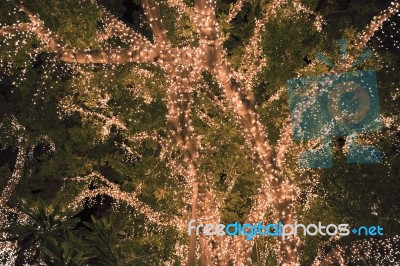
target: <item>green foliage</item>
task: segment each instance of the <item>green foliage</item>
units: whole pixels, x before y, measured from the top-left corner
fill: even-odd
[[[120,236],[124,236],[128,234],[125,232],[126,226],[124,223],[124,217],[118,217],[117,219],[115,213],[112,213],[108,220],[104,217],[100,219],[96,219],[96,218],[92,216],[92,223],[83,222],[84,225],[89,228],[90,232],[86,237],[88,244],[89,248],[92,250],[90,254],[94,259],[91,260],[91,263],[95,263],[97,265],[121,265],[122,261],[122,256],[120,248],[123,243],[120,240]]]
[[[72,217],[76,214],[70,211],[62,211],[59,203],[46,205],[41,199],[33,206],[23,202],[18,208],[25,222],[18,224],[12,224],[7,228],[0,230],[8,236],[5,240],[18,240],[17,261],[23,260],[32,265],[41,260],[53,265],[85,265],[85,254],[76,247],[71,241],[70,232],[77,224],[81,219]]]
[[[100,13],[95,6],[89,1],[81,1],[78,5],[76,1],[70,0],[66,1],[40,0],[38,1],[30,1],[26,3],[27,7],[40,17],[45,22],[45,26],[58,34],[63,41],[70,46],[83,49],[89,47],[94,48],[98,48],[98,40],[96,40],[100,16]]]
[[[59,62],[55,56],[45,50],[34,52],[43,45],[33,34],[19,34],[10,38],[0,37],[0,142],[4,158],[0,158],[0,187],[4,187],[12,174],[18,145],[27,149],[25,171],[9,202],[27,218],[26,224],[15,218],[10,220],[10,227],[2,230],[13,240],[18,240],[18,263],[25,260],[32,265],[40,261],[50,265],[158,265],[166,260],[181,265],[174,253],[175,245],[188,242],[188,237],[171,228],[152,224],[143,216],[122,203],[104,204],[106,197],[98,196],[93,207],[86,206],[82,212],[67,212],[72,200],[84,190],[91,190],[106,185],[100,181],[77,182],[74,177],[83,177],[92,172],[98,172],[125,192],[138,192],[137,198],[156,211],[166,213],[168,217],[179,216],[188,209],[183,178],[169,164],[169,156],[184,166],[184,160],[175,142],[168,142],[172,137],[167,120],[168,108],[166,104],[168,81],[163,70],[151,64],[99,65],[76,66]],[[394,48],[382,49],[393,42],[380,33],[371,43],[375,55],[357,68],[376,68],[379,82],[382,115],[395,117],[392,128],[385,129],[381,133],[359,136],[377,140],[386,163],[379,165],[347,165],[342,147],[335,147],[334,168],[325,170],[301,170],[297,168],[297,155],[305,149],[304,143],[296,143],[288,156],[285,175],[300,188],[297,210],[298,219],[303,223],[349,223],[353,226],[381,224],[388,236],[398,234],[399,207],[393,202],[399,202],[399,175],[398,134],[394,127],[400,123],[398,113],[399,97],[395,97],[400,77],[393,74],[399,63],[399,55]],[[314,59],[317,52],[322,52],[335,63],[339,61],[338,39],[345,37],[352,42],[372,17],[384,8],[385,1],[337,0],[303,0],[304,5],[322,14],[327,22],[319,33],[314,26],[314,17],[304,13],[297,14],[290,3],[278,10],[278,15],[269,19],[262,34],[262,52],[268,64],[255,78],[254,92],[256,97],[257,112],[275,148],[283,123],[289,114],[285,93],[271,104],[270,99],[291,77],[327,74],[331,69]],[[198,162],[199,170],[216,193],[224,223],[244,222],[257,194],[261,176],[251,158],[252,153],[241,132],[241,128],[229,106],[223,111],[201,91],[196,88],[191,113],[193,129],[202,146]],[[97,32],[103,29],[101,14],[90,1],[32,0],[25,3],[40,19],[69,46],[84,49],[123,46],[117,37],[103,44],[97,40]],[[256,21],[272,1],[246,0],[242,9],[230,24],[225,20],[235,1],[217,1],[217,15],[230,65],[237,70],[242,62],[245,47],[251,38]],[[197,45],[196,29],[188,14],[179,14],[162,1],[160,8],[172,45],[176,47]],[[150,30],[138,1],[103,0],[99,2],[134,29],[150,38]],[[260,265],[276,265],[276,258],[271,252],[275,240],[258,238],[251,257]],[[329,250],[332,246],[320,246],[328,239],[321,237],[303,237],[302,265],[310,265],[319,247]],[[0,23],[8,25],[19,21],[28,22],[27,15],[13,11],[12,1],[3,1],[0,10]],[[223,93],[209,73],[203,73],[203,80],[217,98],[224,103]],[[126,127],[122,129],[115,124],[108,126],[105,118],[116,119]],[[344,239],[333,244],[349,245],[351,239]],[[350,49],[349,54],[356,58],[361,53]],[[266,218],[272,217],[272,210],[266,209]],[[132,137],[143,133],[148,135],[142,139]],[[74,107],[74,111],[66,111],[65,106]],[[15,120],[22,126],[16,129]],[[194,1],[185,1],[190,7]]]

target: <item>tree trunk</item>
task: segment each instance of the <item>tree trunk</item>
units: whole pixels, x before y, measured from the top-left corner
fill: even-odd
[[[188,257],[187,266],[190,266],[195,265],[196,257],[196,238],[197,240],[196,233],[196,229],[194,228],[191,233],[190,237],[189,246]],[[195,220],[194,226],[197,226],[197,211],[198,191],[198,182],[194,182],[193,185],[192,205],[191,206],[191,219]]]

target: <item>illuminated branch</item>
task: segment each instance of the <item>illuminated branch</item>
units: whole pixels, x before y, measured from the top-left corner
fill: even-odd
[[[15,24],[7,26],[1,27],[0,30],[0,35],[15,35],[22,32],[27,32],[32,31],[32,27],[33,27],[31,23],[18,23],[20,24]]]
[[[274,0],[271,4],[267,6],[262,18],[256,21],[256,25],[252,36],[248,44],[245,49],[245,55],[243,56],[243,60],[237,73],[238,78],[243,84],[245,91],[247,92],[251,91],[254,84],[254,79],[259,72],[266,66],[266,59],[262,57],[261,40],[261,36],[266,24],[272,17],[276,16],[278,9],[287,2],[284,0]],[[303,5],[300,1],[297,0],[292,2],[297,12],[305,12],[314,15],[316,18],[315,25],[318,30],[322,30],[322,25],[326,23],[321,16]]]
[[[146,16],[151,28],[156,44],[165,45],[169,43],[167,35],[167,32],[163,23],[158,5],[158,3],[154,0],[143,0],[142,4],[145,11]]]
[[[166,2],[169,7],[174,8],[178,10],[176,19],[178,23],[178,24],[175,26],[180,27],[182,26],[182,22],[186,24],[185,19],[184,21],[185,15],[188,19],[189,18],[190,23],[194,22],[193,12],[193,8],[187,5],[186,4],[183,0],[167,0],[167,2]],[[193,43],[194,38],[193,34],[191,31],[189,38]]]
[[[313,264],[314,265],[332,265],[336,263],[342,263],[339,265],[346,265],[351,262],[364,261],[369,258],[379,259],[384,257],[389,258],[399,256],[400,252],[400,236],[397,235],[391,238],[379,239],[370,239],[364,240],[354,241],[351,246],[344,249],[338,246],[334,247],[330,253],[325,254],[320,250]]]
[[[216,129],[219,127],[212,118],[209,117],[205,112],[201,110],[197,110],[196,113],[196,114],[199,118],[202,121],[209,126]]]
[[[243,82],[246,90],[250,91],[253,84],[253,80],[256,75],[266,64],[265,58],[262,58],[261,39],[262,32],[268,20],[275,16],[277,12],[278,8],[286,2],[285,0],[274,0],[271,4],[267,6],[262,18],[256,21],[256,25],[252,36],[248,44],[245,49],[245,54],[244,54],[242,63],[238,71],[240,81]]]
[[[75,112],[79,113],[83,118],[94,118],[102,122],[103,124],[101,134],[102,138],[105,139],[110,133],[112,125],[113,126],[114,126],[119,130],[123,131],[127,129],[123,121],[119,120],[116,116],[110,113],[108,115],[110,116],[107,116],[104,114],[93,111],[87,110],[77,105],[73,104],[71,99],[69,98],[64,98],[64,99],[60,104],[61,107],[65,113],[69,114]]]
[[[93,198],[97,196],[106,195],[111,197],[116,200],[126,202],[130,206],[140,213],[144,215],[147,219],[153,223],[164,226],[170,226],[179,228],[181,231],[186,225],[186,223],[176,218],[169,219],[167,215],[153,210],[146,204],[137,199],[135,192],[130,193],[121,191],[119,186],[109,181],[99,173],[95,172],[90,174],[85,177],[78,177],[71,179],[66,179],[69,180],[81,182],[83,181],[85,182],[96,179],[100,180],[100,181],[106,185],[92,190],[88,189],[81,192],[74,200],[70,205],[71,208],[76,208],[83,201],[87,198]]]
[[[198,155],[199,143],[192,133],[193,129],[191,125],[190,114],[190,109],[192,101],[191,96],[192,90],[188,74],[184,69],[179,74],[176,69],[174,75],[170,83],[170,87],[168,91],[168,120],[177,144],[182,153],[188,170],[189,176],[185,177],[189,187],[192,187],[192,194],[191,219],[197,220],[198,214],[199,190],[199,180],[200,178],[196,161]],[[189,245],[188,265],[193,265],[195,260],[196,242],[196,234],[192,232]]]
[[[217,47],[214,45],[219,43],[218,36],[218,31],[215,13],[213,8],[214,2],[205,0],[197,0],[195,4],[197,20],[199,24],[198,29],[200,37],[203,41],[202,49],[205,56],[203,64],[204,64],[211,68],[212,72],[215,76],[219,84],[223,89],[226,96],[231,102],[235,112],[238,117],[245,132],[245,136],[256,148],[258,156],[265,164],[268,169],[267,165],[271,166],[268,162],[271,148],[268,143],[262,126],[253,110],[254,107],[251,102],[247,97],[240,93],[238,85],[233,82],[230,68],[229,68],[221,47]]]
[[[102,12],[103,16],[102,22],[105,24],[105,28],[100,40],[105,40],[113,36],[117,37],[126,44],[130,46],[141,46],[150,47],[151,45],[150,41],[142,35],[134,31],[105,9],[97,4],[97,2],[93,0],[94,1],[90,1],[95,4],[100,11]]]
[[[290,119],[286,120],[283,126],[283,128],[280,134],[280,138],[278,142],[277,153],[275,161],[276,163],[277,168],[282,172],[285,164],[285,159],[286,155],[289,151],[290,147],[291,146],[293,142],[292,135],[292,127]]]
[[[277,14],[277,10],[288,1],[282,0],[273,0],[267,7],[261,19],[256,21],[254,32],[247,47],[237,76],[229,65],[221,39],[215,12],[215,0],[195,0],[194,21],[199,37],[199,47],[172,48],[168,40],[167,35],[156,0],[144,0],[143,4],[146,15],[154,36],[155,44],[150,44],[145,38],[134,32],[103,10],[105,27],[103,40],[115,35],[130,46],[125,49],[113,49],[94,51],[80,50],[67,47],[59,41],[57,37],[44,27],[38,17],[32,14],[24,7],[20,9],[29,16],[31,23],[23,23],[0,28],[0,34],[7,35],[28,31],[35,33],[51,52],[58,53],[59,59],[66,62],[84,64],[122,64],[136,62],[155,63],[164,70],[169,79],[167,98],[168,119],[172,133],[185,163],[184,167],[176,168],[176,173],[184,175],[185,181],[185,191],[191,190],[191,218],[203,221],[218,222],[220,218],[219,207],[212,184],[199,171],[198,159],[200,146],[191,126],[191,114],[193,87],[201,78],[200,73],[205,70],[210,72],[216,79],[235,115],[247,145],[251,150],[252,157],[261,173],[261,185],[247,218],[247,223],[256,223],[263,220],[267,208],[272,208],[274,220],[293,224],[295,220],[293,204],[297,196],[292,185],[284,174],[285,156],[291,144],[290,131],[290,123],[285,122],[276,151],[272,150],[265,128],[256,112],[254,95],[252,91],[254,79],[266,62],[262,57],[261,40],[262,32],[267,21]],[[105,185],[93,190],[85,190],[76,198],[75,205],[85,198],[104,194],[127,203],[155,223],[165,225],[177,225],[183,231],[186,227],[186,223],[176,218],[167,219],[164,214],[152,210],[149,206],[138,200],[135,193],[124,192],[115,184],[108,181],[97,172],[84,179],[97,178]],[[246,241],[243,236],[225,240],[218,237],[207,237],[200,235],[200,242],[203,265],[210,265],[212,256],[221,261],[231,258],[237,265],[250,264],[252,241]],[[111,114],[105,115],[76,106],[72,103],[64,103],[64,110],[78,112],[84,117],[94,117],[104,123],[103,136],[107,136],[112,125],[121,130],[126,130],[124,123]],[[297,247],[300,241],[296,237],[289,238],[284,241],[278,236],[277,241],[278,264],[293,265],[299,262]],[[389,8],[381,13],[361,35],[356,47],[362,49],[374,33],[391,15],[398,11],[399,5],[398,1],[393,1]],[[195,265],[196,235],[192,233],[189,246],[188,265]],[[177,7],[179,11],[191,12],[182,0],[168,0],[168,5]],[[215,105],[225,109],[225,104],[206,88],[206,93]],[[294,5],[297,11],[306,12],[317,16],[317,21],[322,18],[295,0]],[[240,11],[243,1],[238,0],[228,16],[229,21]],[[295,120],[295,127],[301,118],[301,113],[307,106],[313,104],[312,100],[303,105]],[[280,97],[285,88],[281,89],[268,101],[267,105]],[[140,141],[143,135],[131,137],[131,141]],[[173,159],[167,166],[174,167],[178,162]],[[129,154],[133,153],[128,146],[121,145]],[[232,246],[235,254],[227,254]],[[315,87],[311,92],[317,96]],[[217,248],[212,248],[215,239]],[[3,194],[9,194],[7,188]],[[172,157],[168,153],[165,158]]]
[[[322,26],[326,23],[322,16],[322,15],[319,14],[313,11],[307,7],[303,5],[300,1],[301,0],[293,0],[293,5],[295,8],[297,12],[303,12],[307,14],[311,14],[311,15],[315,16],[315,20],[314,25],[316,27],[317,31],[321,31],[322,30]]]
[[[145,62],[150,63],[155,62],[160,59],[162,61],[170,58],[174,58],[180,56],[180,61],[185,62],[192,57],[188,56],[192,51],[187,51],[181,55],[178,53],[181,51],[176,50],[171,53],[156,47],[148,45],[144,38],[134,38],[138,40],[131,48],[121,49],[95,50],[90,51],[66,47],[59,39],[59,38],[50,31],[44,27],[43,23],[37,16],[32,14],[27,8],[21,5],[20,10],[26,14],[27,14],[31,21],[29,24],[25,23],[4,27],[0,30],[0,34],[10,34],[14,32],[30,31],[36,34],[42,42],[46,44],[50,51],[59,54],[59,59],[63,61],[71,63],[90,64],[102,63],[117,64],[122,64],[136,62]],[[119,24],[115,26],[121,27],[120,32],[124,37],[127,33],[127,29]],[[114,22],[113,18],[109,19]],[[137,37],[138,33],[134,36]]]
[[[156,48],[145,48],[138,46],[137,47],[124,49],[97,50],[88,51],[76,49],[63,49],[60,53],[60,60],[70,63],[91,64],[102,64],[106,63],[111,64],[123,64],[136,62],[140,62],[151,63],[156,61],[160,58],[161,54],[160,50]]]
[[[227,18],[227,22],[231,22],[236,16],[239,13],[243,6],[244,0],[237,0],[237,1],[233,7],[231,9]]]
[[[4,229],[6,229],[10,226],[9,215],[7,214],[14,214],[18,215],[27,216],[18,210],[7,206],[1,205],[0,212],[0,225],[3,230],[2,234],[0,235],[1,239],[0,244],[0,249],[2,253],[3,257],[6,253],[7,254],[8,260],[6,265],[14,265],[18,248],[18,243],[14,240],[10,234],[6,233]],[[10,239],[10,241],[6,240]]]
[[[171,7],[173,7],[177,8],[180,12],[188,14],[190,14],[190,12],[191,8],[186,5],[183,0],[167,0],[167,4]]]
[[[60,51],[59,58],[60,60],[71,63],[88,64],[122,64],[138,62],[151,63],[157,62],[161,64],[168,62],[174,61],[179,64],[194,64],[195,60],[193,56],[194,51],[191,49],[184,49],[172,48],[168,50],[162,50],[156,46],[154,47],[141,47],[137,46],[132,48],[123,48],[104,50],[96,50],[88,51],[76,49],[64,49]]]
[[[199,217],[198,221],[204,224],[219,224],[221,216],[220,211],[220,207],[217,201],[217,198],[214,190],[210,184],[211,183],[209,180],[205,181],[205,180],[200,183],[199,201],[198,206]],[[200,238],[200,259],[203,265],[212,265],[212,263],[215,259],[219,259],[221,252],[226,252],[226,250],[222,250],[220,241],[223,238],[214,236],[207,236],[201,233]]]
[[[55,51],[63,46],[63,43],[50,31],[44,27],[44,23],[40,20],[38,16],[30,12],[25,6],[21,5],[19,5],[20,10],[28,16],[32,23],[32,25],[30,31],[34,32],[42,42],[46,44],[51,51]]]
[[[196,140],[192,135],[192,130],[190,118],[191,95],[190,86],[185,83],[189,81],[181,79],[180,81],[176,80],[171,84],[171,88],[169,90],[169,94],[168,119],[179,148],[181,149],[191,175],[188,179],[189,183],[196,181],[197,177],[198,177],[197,168],[195,161],[198,156],[198,149],[199,145]],[[183,84],[178,85],[181,81]]]
[[[205,93],[208,98],[214,103],[214,105],[224,111],[226,111],[226,104],[222,101],[212,92],[207,83],[203,80],[201,80],[201,84],[200,89],[203,93]]]
[[[122,24],[116,22],[114,17],[109,17],[108,21],[114,26],[112,30],[118,32],[120,36],[126,36],[130,43],[135,42],[130,48],[126,48],[98,50],[85,50],[66,47],[57,36],[43,26],[43,22],[37,16],[33,14],[24,6],[19,6],[21,11],[28,15],[32,23],[25,23],[2,27],[0,30],[0,34],[12,34],[18,32],[32,32],[36,34],[42,42],[46,44],[50,51],[58,54],[60,60],[70,63],[89,64],[123,64],[137,62],[153,63],[158,61],[161,65],[165,62],[174,62],[180,64],[189,64],[194,65],[195,60],[194,55],[195,51],[192,49],[178,49],[176,48],[166,49],[165,45],[168,41],[166,36],[166,32],[162,23],[158,6],[153,0],[149,0],[144,2],[146,12],[157,43],[162,46],[150,46],[147,40],[136,33],[132,32]],[[133,39],[129,39],[133,35]]]
[[[274,101],[279,100],[286,91],[286,90],[285,86],[281,86],[279,90],[270,97],[263,105],[264,108],[272,104]]]
[[[261,171],[263,177],[260,190],[247,218],[247,222],[251,224],[263,220],[264,215],[267,207],[272,207],[274,214],[274,219],[287,223],[293,223],[295,218],[293,208],[293,203],[296,197],[293,185],[286,181],[274,164],[272,160],[272,149],[270,145],[265,131],[254,109],[253,98],[253,94],[247,95],[240,91],[238,84],[231,79],[231,72],[225,61],[221,59],[221,63],[217,65],[212,73],[216,76],[218,82],[223,89],[227,99],[230,100],[234,111],[243,129],[243,134],[250,147],[252,147],[257,161],[257,165]],[[296,237],[289,238],[284,241],[278,236],[277,248],[278,260],[280,264],[298,262],[298,253],[296,247],[300,240]],[[247,252],[251,252],[251,245],[248,243],[243,243],[242,249]],[[284,145],[290,144],[290,139],[286,138],[281,140]],[[285,137],[290,133],[287,125]],[[242,256],[238,259],[242,260]]]
[[[254,106],[251,105],[249,100],[239,92],[236,84],[230,81],[224,84],[225,77],[229,72],[227,68],[223,67],[216,69],[215,74],[218,80],[233,108],[242,127],[244,136],[247,141],[252,148],[257,160],[257,165],[261,171],[263,177],[260,190],[256,200],[253,204],[247,219],[248,224],[263,220],[264,215],[267,207],[272,205],[275,214],[274,217],[277,220],[291,222],[294,218],[291,212],[291,204],[293,201],[293,189],[291,185],[283,182],[282,177],[276,174],[278,174],[272,161],[272,150],[268,141],[266,133],[257,115],[254,111]],[[294,245],[291,238],[284,243],[282,243],[284,250],[280,257],[284,258],[288,261],[293,260],[292,256],[285,254],[287,247]],[[243,248],[250,253],[250,248],[247,242]],[[294,251],[293,256],[296,257],[296,251]]]
[[[193,134],[193,129],[191,125],[191,116],[190,116],[192,100],[192,87],[189,80],[190,76],[186,69],[174,70],[168,93],[169,97],[168,102],[168,120],[171,126],[175,139],[182,154],[186,165],[188,176],[185,176],[188,187],[192,187],[191,219],[205,223],[218,223],[220,218],[218,206],[215,205],[216,198],[215,193],[209,183],[204,180],[200,182],[201,178],[198,168],[197,159],[199,155],[199,142]],[[202,251],[202,261],[210,262],[214,250],[211,245],[212,238],[202,235],[200,236],[200,247]],[[194,265],[196,245],[196,234],[192,232],[189,245],[188,265]]]
[[[161,147],[160,158],[161,160],[165,160],[167,163],[167,165],[170,170],[172,174],[171,178],[175,178],[180,176],[184,178],[190,177],[190,173],[186,167],[186,165],[179,163],[178,160],[179,159],[178,154],[174,153],[174,149],[171,144],[173,144],[169,141],[161,141],[160,139],[159,143]]]
[[[136,32],[135,31],[109,12],[104,8],[95,0],[87,0],[90,2],[96,6],[100,10],[102,14],[102,23],[104,23],[104,31],[99,33],[98,37],[99,41],[104,41],[112,37],[117,37],[126,44],[130,46],[145,46],[150,47],[151,45],[150,41],[142,35]],[[86,0],[78,0],[78,4],[79,3]]]
[[[204,55],[203,64],[208,68],[215,77],[219,85],[223,90],[226,97],[230,102],[234,112],[241,125],[245,139],[252,148],[258,162],[258,166],[262,173],[263,177],[259,194],[250,211],[247,221],[249,223],[255,223],[263,219],[265,213],[266,207],[272,206],[274,210],[274,219],[287,223],[293,222],[294,217],[292,207],[292,203],[294,200],[294,193],[292,185],[287,182],[284,182],[283,177],[278,174],[272,161],[272,149],[268,140],[267,135],[259,118],[254,110],[254,96],[251,91],[244,93],[240,90],[240,85],[234,80],[218,36],[218,28],[213,7],[214,1],[198,0],[195,3],[196,13],[198,24],[198,30],[200,37],[200,46]],[[298,242],[298,238],[291,238],[283,241],[279,238],[278,245],[278,251],[279,263],[297,262],[298,258],[296,248],[292,249]],[[276,14],[276,10],[284,1],[274,1],[268,10],[267,14],[272,15]],[[238,259],[242,260],[246,256],[246,263],[250,263],[250,256],[244,255],[251,251],[249,243],[243,244],[242,248],[246,253]],[[261,37],[256,34],[256,39]],[[258,26],[260,31],[262,27]]]
[[[201,65],[204,67],[213,67],[219,59],[222,51],[221,42],[218,38],[218,26],[215,13],[215,2],[211,0],[195,0],[195,22],[197,27],[197,31],[199,36],[199,48],[201,51]]]
[[[138,142],[142,141],[146,139],[150,139],[157,140],[157,135],[156,133],[152,133],[152,134],[146,131],[144,131],[142,132],[133,134],[126,137],[127,139],[128,140],[132,142]]]
[[[248,216],[247,222],[251,224],[262,220],[267,207],[272,205],[274,212],[274,219],[279,220],[285,223],[294,223],[293,202],[295,197],[293,185],[284,181],[284,178],[278,172],[272,161],[272,149],[270,145],[265,131],[254,109],[254,96],[251,94],[247,96],[239,89],[238,84],[231,79],[232,74],[225,60],[221,60],[221,63],[216,65],[212,73],[215,75],[219,84],[222,88],[227,99],[231,101],[231,105],[243,129],[243,134],[247,142],[252,148],[258,162],[257,165],[261,171],[263,177],[260,190],[256,200],[253,205]],[[286,263],[297,262],[298,258],[296,246],[299,240],[295,237],[284,240],[278,237],[278,246],[277,251],[279,263],[285,264]],[[243,248],[247,253],[251,250],[247,242]]]
[[[383,24],[386,21],[392,16],[399,11],[400,5],[400,4],[399,0],[395,0],[393,1],[392,1],[388,8],[384,10],[379,14],[373,18],[371,22],[366,28],[359,36],[354,46],[357,50],[361,50],[365,48],[370,39],[373,37],[376,32]]]
[[[252,105],[250,100],[239,91],[238,85],[229,79],[230,72],[225,63],[224,65],[217,66],[214,73],[228,100],[230,100],[231,104],[243,130],[243,134],[246,140],[253,149],[258,161],[258,165],[262,171],[263,175],[268,176],[264,182],[265,184],[263,187],[267,190],[270,183],[275,181],[275,178],[271,155],[272,150],[266,136],[266,133],[257,115],[254,111],[254,105]],[[251,221],[257,221],[263,218],[263,210],[262,213],[251,214]],[[259,205],[262,206],[267,206],[266,201],[262,200]]]
[[[15,165],[14,170],[11,177],[8,181],[5,187],[2,192],[2,194],[0,200],[0,208],[6,207],[5,206],[15,188],[19,182],[22,176],[24,168],[26,158],[25,157],[25,149],[21,147],[19,147]]]

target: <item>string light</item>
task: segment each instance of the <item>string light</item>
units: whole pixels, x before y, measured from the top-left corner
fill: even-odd
[[[86,80],[91,80],[90,71],[86,73],[80,65],[102,64],[111,66],[132,63],[153,63],[165,72],[167,86],[167,118],[171,129],[170,134],[175,140],[174,145],[169,141],[161,140],[154,134],[143,132],[132,135],[125,133],[126,141],[135,143],[150,138],[157,141],[162,148],[160,158],[167,161],[167,165],[171,171],[173,178],[183,177],[185,184],[185,203],[192,205],[192,213],[182,212],[182,218],[168,218],[167,214],[155,211],[137,198],[138,191],[130,193],[122,191],[119,187],[98,173],[94,172],[84,177],[77,177],[70,181],[83,182],[100,181],[102,186],[91,190],[87,189],[81,192],[70,207],[76,207],[84,198],[92,198],[98,195],[108,195],[119,201],[123,201],[146,217],[151,222],[165,226],[173,226],[181,232],[185,232],[187,217],[196,218],[198,222],[218,224],[221,219],[220,209],[223,201],[219,201],[211,182],[199,172],[202,148],[201,136],[196,134],[192,125],[192,108],[196,85],[202,81],[201,72],[209,71],[216,80],[223,93],[221,97],[215,96],[203,81],[201,88],[214,104],[224,111],[233,111],[235,120],[245,140],[245,146],[251,148],[251,154],[247,155],[257,166],[257,171],[262,177],[260,188],[247,219],[248,224],[264,220],[265,211],[270,207],[273,211],[273,219],[285,223],[294,223],[296,216],[294,205],[299,193],[287,173],[285,158],[293,143],[290,137],[291,126],[289,122],[285,121],[276,150],[271,146],[268,136],[256,112],[255,97],[252,91],[256,76],[267,64],[267,60],[262,56],[261,39],[265,24],[277,14],[279,9],[289,2],[284,0],[275,0],[268,4],[261,18],[256,21],[254,32],[246,48],[242,63],[237,71],[233,70],[228,62],[215,12],[216,1],[210,0],[196,0],[194,7],[190,7],[180,0],[168,0],[166,4],[177,9],[181,21],[183,16],[189,16],[196,26],[199,41],[197,46],[173,47],[169,40],[161,16],[158,4],[155,0],[143,0],[143,7],[153,35],[154,44],[131,29],[93,1],[102,14],[103,29],[98,32],[98,41],[104,43],[112,37],[117,37],[129,47],[92,50],[72,48],[62,42],[59,37],[44,27],[44,23],[24,6],[19,6],[19,10],[28,16],[30,23],[21,23],[0,27],[0,34],[11,39],[21,33],[35,34],[40,40],[47,50],[58,55],[56,59],[69,63],[70,70],[84,75]],[[239,237],[225,238],[216,236],[208,237],[201,233],[197,247],[206,265],[216,260],[225,265],[229,260],[238,265],[247,265],[251,263],[249,254],[255,242]],[[100,130],[101,140],[105,140],[109,136],[113,125],[121,132],[128,131],[125,122],[107,110],[110,96],[99,91],[84,93],[97,93],[97,107],[76,105],[72,97],[65,97],[60,103],[60,108],[65,115],[77,112],[85,119],[93,118],[103,123]],[[362,50],[382,24],[398,11],[400,6],[399,1],[394,1],[380,15],[376,16],[368,27],[360,35],[355,45],[356,49]],[[283,240],[278,237],[276,247],[278,262],[283,265],[297,265],[299,261],[298,247],[301,239],[294,237]],[[19,147],[16,169],[3,192],[0,205],[3,206],[20,178],[24,163],[25,149]],[[324,24],[323,17],[306,7],[299,1],[290,1],[297,12],[303,12],[315,16],[315,27],[320,31]],[[137,97],[141,97],[149,105],[153,99],[145,90],[146,85],[142,84],[127,90]],[[125,143],[115,145],[124,151],[124,156],[129,162],[139,155]],[[358,258],[361,249],[370,257],[374,244],[360,244],[353,251],[353,258]],[[218,123],[205,112],[198,110],[194,114],[210,126],[214,126]],[[243,6],[243,0],[238,0],[231,10],[227,18],[228,22],[233,20]],[[191,254],[178,244],[175,252],[184,259]],[[268,101],[266,105],[280,98],[284,91],[282,86],[279,91]],[[384,245],[390,253],[392,245],[383,241],[375,244]],[[232,190],[237,179],[237,175],[229,183],[228,190]],[[343,252],[337,248],[340,263],[344,262]],[[143,70],[138,74],[151,78],[150,74]],[[297,123],[300,123],[302,110],[298,110]],[[321,262],[324,258],[321,252],[317,260]],[[177,148],[180,152],[180,156],[173,156]],[[313,146],[317,143],[311,141],[305,145]],[[50,74],[45,72],[43,83]],[[32,56],[39,54],[39,48]],[[89,84],[80,84],[89,88]],[[311,105],[312,101],[305,104]]]

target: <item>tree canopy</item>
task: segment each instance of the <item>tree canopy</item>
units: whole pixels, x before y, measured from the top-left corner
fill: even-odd
[[[3,265],[352,265],[393,265],[399,264],[400,180],[399,127],[400,123],[399,50],[399,1],[323,0],[241,0],[235,1],[183,0],[32,0],[28,1],[0,0],[0,185],[2,192],[0,201],[2,236],[0,259]],[[333,167],[320,169],[298,167],[299,154],[321,144],[321,140],[297,141],[292,138],[292,123],[285,84],[289,79],[365,70],[376,70],[382,125],[381,131],[357,134],[358,143],[372,144],[382,152],[382,164],[348,164],[346,158],[350,143],[346,137],[338,136],[333,139]],[[195,218],[198,223],[269,223],[286,222],[336,224],[347,223],[352,227],[381,225],[384,229],[384,237],[361,237],[297,236],[285,240],[280,237],[257,237],[248,242],[244,237],[213,237],[188,235],[188,221]],[[341,58],[339,40],[344,38],[348,41],[346,58]],[[373,55],[359,64],[352,64],[369,48]],[[319,57],[321,53],[337,67],[332,68]]]

